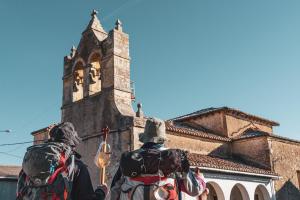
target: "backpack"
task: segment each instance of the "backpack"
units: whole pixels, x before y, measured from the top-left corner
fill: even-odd
[[[153,149],[144,149],[142,148],[131,152],[126,152],[122,154],[120,162],[120,168],[125,180],[124,184],[122,184],[121,189],[120,200],[138,200],[142,199],[147,200],[176,200],[180,199],[180,189],[178,184],[176,172],[189,172],[189,163],[185,152],[179,149],[169,149],[165,150]]]
[[[180,191],[176,177],[169,177],[151,176],[147,176],[135,177],[136,178],[128,177],[124,177],[125,181],[121,186],[121,192],[118,200],[179,200],[181,196]]]
[[[22,171],[20,172],[17,189],[17,199],[24,200],[71,200],[71,193],[74,174],[75,161],[75,157],[70,146],[62,143],[50,142],[45,144],[34,145],[28,148],[23,160],[22,167]]]
[[[141,149],[143,148],[137,150],[123,153],[120,160],[120,167],[123,175],[130,177],[137,177],[143,174],[155,174],[161,171],[165,177],[172,173],[177,172],[188,172],[189,168],[189,165],[186,154],[185,152],[179,149],[169,149],[160,151],[159,149]]]

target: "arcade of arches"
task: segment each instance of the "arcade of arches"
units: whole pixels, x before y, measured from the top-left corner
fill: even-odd
[[[254,194],[249,194],[246,189],[242,184],[235,184],[230,191],[230,197],[225,197],[224,193],[222,189],[217,183],[213,182],[209,182],[208,181],[207,186],[210,192],[208,196],[207,200],[271,200],[270,196],[266,188],[262,185],[258,185],[255,190]]]

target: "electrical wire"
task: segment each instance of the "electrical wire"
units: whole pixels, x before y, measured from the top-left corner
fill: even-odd
[[[5,152],[0,152],[0,154],[2,154],[13,157],[22,159],[22,157],[17,155]]]
[[[36,140],[34,141],[28,141],[22,142],[12,143],[0,144],[0,147],[5,146],[19,145],[23,144],[27,144],[35,142],[45,141],[47,140]]]

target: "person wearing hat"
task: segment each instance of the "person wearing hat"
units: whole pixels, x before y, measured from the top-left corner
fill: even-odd
[[[206,185],[203,178],[197,173],[192,172],[188,161],[186,158],[182,162],[182,167],[184,170],[180,172],[175,172],[167,177],[163,177],[158,173],[159,180],[155,180],[156,175],[150,174],[142,175],[133,178],[124,175],[124,170],[122,171],[122,166],[119,167],[112,181],[110,199],[115,200],[178,200],[183,198],[182,193],[187,193],[188,195],[196,197],[201,195],[205,191]],[[149,118],[146,122],[144,133],[139,134],[139,141],[143,143],[140,149],[154,151],[159,151],[161,152],[167,150],[164,144],[167,140],[165,122],[162,120],[155,118]],[[139,189],[139,185],[145,185],[144,189]],[[140,150],[136,150],[132,152],[137,152]],[[131,154],[135,156],[135,153]],[[151,186],[150,190],[148,186]],[[123,158],[124,152],[122,156]]]
[[[81,156],[79,153],[77,153],[75,149],[77,145],[81,142],[81,139],[76,132],[73,124],[69,122],[64,122],[62,123],[57,125],[53,127],[50,131],[49,135],[50,137],[49,142],[58,142],[66,144],[72,147],[74,155],[75,155],[75,165],[73,182],[72,186],[71,199],[74,200],[78,199],[79,200],[83,199],[86,200],[95,199],[95,195],[92,184],[90,176],[86,165],[80,160]]]
[[[17,199],[44,199],[45,192],[39,192],[42,190],[34,189],[28,190],[29,186],[36,184],[34,180],[39,180],[43,182],[42,178],[37,179],[36,177],[42,177],[41,174],[47,174],[46,181],[42,187],[51,188],[44,191],[54,191],[51,197],[55,199],[89,200],[103,200],[105,197],[105,187],[94,191],[89,173],[87,167],[80,159],[81,158],[80,154],[76,152],[75,148],[81,141],[81,139],[76,132],[73,124],[69,122],[64,122],[50,127],[49,137],[48,141],[42,144],[29,147],[24,157],[22,165],[22,171],[21,171],[18,183],[18,194]],[[64,173],[69,175],[65,176],[67,181],[63,181],[65,186],[61,186],[61,182],[57,183],[64,175],[58,176],[57,174]],[[56,162],[55,158],[59,158],[59,162]],[[66,188],[60,193],[62,187]],[[31,178],[31,182],[26,181]],[[53,183],[50,181],[53,177]],[[41,159],[43,157],[46,159]]]

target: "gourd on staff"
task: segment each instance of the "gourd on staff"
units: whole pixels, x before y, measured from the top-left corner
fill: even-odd
[[[110,146],[107,142],[107,135],[109,134],[110,130],[107,126],[106,127],[102,129],[103,137],[103,139],[99,146],[97,153],[95,157],[94,161],[97,167],[99,168],[100,172],[100,178],[99,176],[100,181],[100,185],[104,185],[105,183],[105,171],[110,162],[110,158],[111,150]]]

